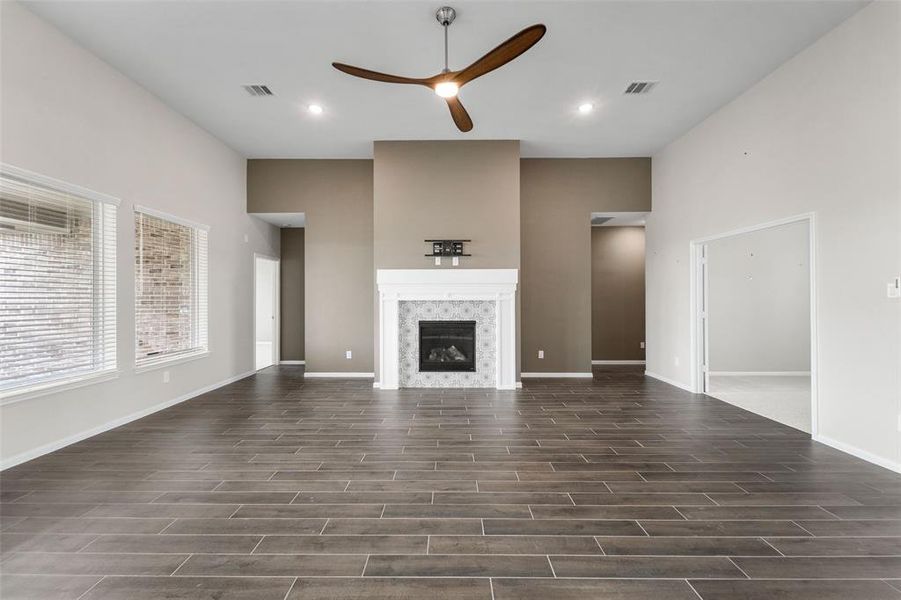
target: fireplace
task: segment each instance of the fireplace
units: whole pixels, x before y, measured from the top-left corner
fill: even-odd
[[[472,372],[476,371],[475,362],[476,341],[475,337],[476,321],[419,321],[419,372],[439,371],[466,372]]]
[[[396,390],[402,388],[494,388],[500,390],[516,389],[516,293],[518,274],[516,269],[443,269],[378,269],[376,273],[379,308],[378,381],[374,384],[382,390]],[[440,319],[444,321],[475,321],[477,350],[473,362],[474,370],[460,372],[420,371],[419,322]],[[451,368],[461,367],[451,363]]]

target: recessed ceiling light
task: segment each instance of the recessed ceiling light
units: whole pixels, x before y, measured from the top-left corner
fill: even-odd
[[[314,115],[319,115],[323,113],[323,108],[321,105],[315,104],[310,104],[307,108],[310,113]]]
[[[593,111],[594,106],[591,102],[587,102],[579,105],[577,110],[582,114],[587,114]]]

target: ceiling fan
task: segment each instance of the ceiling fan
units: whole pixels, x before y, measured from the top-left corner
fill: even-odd
[[[436,18],[444,29],[445,66],[440,73],[427,78],[413,78],[381,73],[341,63],[333,62],[333,67],[347,74],[366,79],[389,83],[422,85],[433,89],[437,95],[445,98],[454,121],[460,131],[467,132],[473,128],[473,122],[457,95],[460,88],[471,81],[496,69],[515,59],[536,44],[545,35],[546,27],[542,24],[533,25],[516,34],[462,70],[451,71],[448,66],[448,28],[453,22],[457,14],[453,8],[446,6],[436,11]]]

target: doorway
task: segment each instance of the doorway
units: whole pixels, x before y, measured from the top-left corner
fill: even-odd
[[[695,358],[695,390],[808,433],[815,433],[816,415],[816,354],[815,350],[813,216],[807,215],[695,241],[691,244],[695,261],[694,311],[696,347]]]
[[[254,329],[255,351],[255,369],[260,370],[278,364],[279,358],[279,273],[280,265],[278,259],[264,255],[254,254]]]
[[[645,223],[647,212],[620,213],[591,213],[591,344],[592,370],[596,375],[608,371],[643,373],[645,361]]]

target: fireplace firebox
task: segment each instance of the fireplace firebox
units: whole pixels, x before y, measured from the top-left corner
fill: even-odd
[[[469,372],[475,372],[475,353],[476,349],[475,330],[476,321],[419,321],[419,372],[436,371]]]

